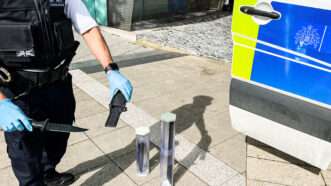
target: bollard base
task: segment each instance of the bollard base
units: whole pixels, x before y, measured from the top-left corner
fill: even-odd
[[[162,182],[161,185],[162,186],[171,186],[171,183],[167,180],[166,180]]]

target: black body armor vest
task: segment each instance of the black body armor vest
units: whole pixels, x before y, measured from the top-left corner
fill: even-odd
[[[0,0],[0,66],[11,69],[45,69],[52,68],[57,66],[66,59],[73,57],[78,46],[78,42],[74,41],[71,21],[65,16],[64,11],[65,0]]]

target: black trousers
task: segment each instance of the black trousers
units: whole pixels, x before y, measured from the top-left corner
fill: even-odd
[[[50,169],[54,169],[65,153],[69,136],[70,134],[53,132],[42,132],[38,129],[34,129],[33,132],[21,132],[5,133],[5,138],[7,145],[7,151],[11,161],[13,170],[15,175],[19,181],[20,186],[39,186],[44,185],[43,180],[44,172]],[[42,121],[49,118],[50,122],[55,122],[67,124],[72,124],[74,120],[75,102],[72,86],[71,76],[69,75],[65,80],[58,81],[50,85],[32,90],[30,94],[20,98],[14,102],[24,111],[24,113],[30,118],[37,121]]]

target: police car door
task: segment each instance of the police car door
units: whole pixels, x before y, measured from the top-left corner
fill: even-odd
[[[331,159],[331,21],[331,0],[235,0],[232,29],[234,45],[230,99],[230,110],[233,127],[238,130],[250,136],[322,169],[326,169]]]

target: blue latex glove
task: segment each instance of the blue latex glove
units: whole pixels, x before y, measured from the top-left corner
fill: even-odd
[[[22,131],[26,128],[27,130],[31,132],[32,130],[32,126],[30,121],[29,120],[20,108],[14,104],[8,99],[2,99],[4,100],[0,100],[0,128],[7,132]]]
[[[122,91],[121,92],[129,103],[131,100],[133,89],[131,82],[124,76],[118,71],[111,70],[107,72],[107,77],[109,82],[110,88],[110,97],[112,100],[113,96],[115,96],[118,91]]]

